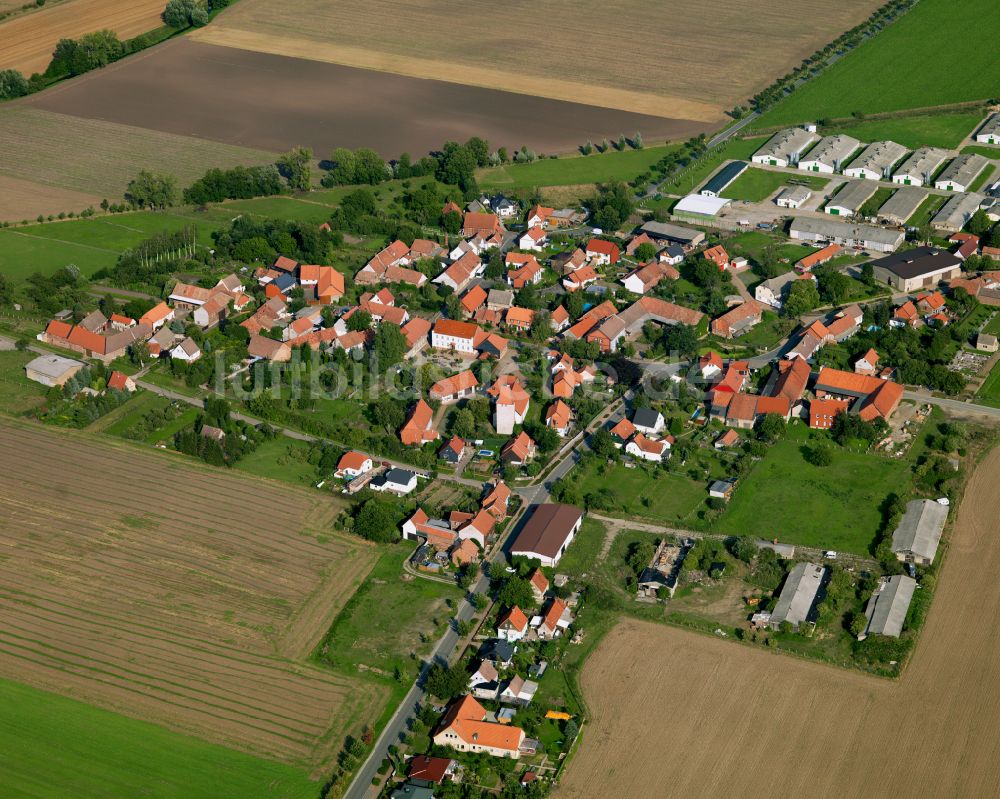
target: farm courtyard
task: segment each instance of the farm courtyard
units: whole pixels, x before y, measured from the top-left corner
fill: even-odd
[[[301,769],[307,775],[325,772],[347,735],[379,715],[390,689],[313,665],[308,657],[376,560],[374,547],[329,532],[339,504],[325,497],[196,466],[180,458],[0,418],[0,460],[11,465],[0,488],[0,616],[0,676]]]

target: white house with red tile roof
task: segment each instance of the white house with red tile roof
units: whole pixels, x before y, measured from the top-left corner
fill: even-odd
[[[498,619],[497,624],[497,637],[510,642],[514,642],[522,639],[527,633],[529,626],[529,621],[527,617],[524,613],[517,605],[504,612]]]
[[[356,451],[348,451],[341,457],[337,467],[336,476],[343,477],[355,478],[368,472],[373,468],[373,462],[371,457],[363,453]]]
[[[541,226],[531,227],[518,238],[518,247],[523,250],[537,251],[539,252],[543,250],[548,240],[546,231]]]
[[[618,262],[620,258],[620,249],[616,243],[602,239],[592,238],[587,243],[585,253],[588,261],[597,265],[612,265]]]

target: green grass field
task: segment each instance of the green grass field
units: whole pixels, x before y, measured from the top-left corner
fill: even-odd
[[[573,156],[554,159],[547,158],[526,164],[513,164],[480,170],[476,177],[482,187],[501,189],[524,189],[542,186],[555,186],[600,183],[631,180],[646,170],[671,151],[678,149],[681,145],[663,145],[639,150],[609,151],[605,153],[594,153],[589,156]]]
[[[980,145],[969,145],[961,149],[962,154],[979,154],[991,159],[1000,160],[1000,147],[996,146]]]
[[[993,407],[1000,407],[1000,362],[993,368],[980,388],[976,395],[976,402]],[[1000,317],[994,317],[995,323]]]
[[[982,121],[982,115],[978,113],[957,113],[953,114],[928,114],[839,124],[823,130],[824,134],[834,132],[850,135],[864,142],[891,140],[913,149],[923,146],[954,148]]]
[[[318,224],[329,220],[334,207],[312,200],[303,200],[278,196],[226,202],[221,206],[233,216],[243,213],[264,217],[274,217]]]
[[[584,519],[580,531],[571,543],[558,565],[558,571],[573,576],[578,576],[592,571],[602,548],[606,533],[604,525],[596,520],[588,517]]]
[[[445,600],[459,601],[462,591],[452,584],[413,578],[404,581],[401,565],[414,548],[410,541],[386,547],[372,571],[334,621],[317,654],[320,660],[350,675],[373,674],[392,679],[396,667],[411,680],[416,675],[420,660],[405,656],[414,651],[419,656],[429,653],[432,644],[443,632],[454,612],[446,607]]]
[[[690,515],[707,497],[706,485],[679,475],[669,473],[655,466],[628,468],[619,462],[606,468],[605,474],[601,474],[599,465],[580,471],[574,476],[582,496],[610,486],[622,508],[607,514],[618,516],[637,517],[671,523],[680,522]]]
[[[728,252],[732,255],[742,255],[753,263],[762,263],[764,250],[769,246],[773,246],[775,255],[778,259],[785,258],[793,264],[810,253],[815,252],[818,248],[802,246],[801,244],[791,243],[787,238],[778,236],[762,231],[749,231],[724,239],[723,243]]]
[[[205,247],[211,245],[211,232],[220,226],[218,213],[202,214],[180,210],[176,212],[139,212],[54,222],[0,230],[0,272],[12,279],[22,279],[36,272],[50,274],[70,264],[76,265],[87,278],[102,268],[113,266],[121,253],[157,233],[176,231],[193,224],[198,232],[198,242]]]
[[[771,447],[765,457],[739,485],[728,507],[714,526],[721,532],[737,535],[745,534],[807,546],[866,554],[881,522],[880,504],[892,492],[909,493],[909,463],[835,447],[833,464],[826,467],[813,466],[804,459],[803,448],[810,445],[810,432],[800,423],[789,428],[786,438]],[[824,442],[828,436],[818,432],[816,442]]]
[[[996,165],[991,164],[986,166],[986,167],[978,177],[970,184],[969,191],[978,191],[993,180],[996,170]]]
[[[38,353],[14,351],[0,351],[0,411],[10,414],[18,415],[35,407],[43,402],[47,388],[28,379],[25,375],[24,366],[38,355]]]
[[[725,197],[730,199],[757,202],[764,200],[783,186],[789,185],[790,181],[794,181],[799,185],[806,184],[811,189],[817,191],[823,190],[828,184],[828,180],[813,176],[806,173],[796,175],[756,168],[749,168],[726,188],[723,193]]]
[[[747,159],[766,142],[768,137],[759,136],[742,139],[733,139],[716,148],[661,187],[663,193],[686,194],[691,192],[727,161]]]
[[[930,220],[935,216],[948,199],[948,197],[944,195],[929,194],[921,204],[913,215],[907,221],[907,226],[916,227],[920,227],[929,224]]]
[[[256,450],[238,461],[235,466],[237,470],[260,476],[279,480],[300,486],[313,486],[317,481],[317,467],[306,460],[310,445],[306,442],[292,439],[282,434],[259,445]]]
[[[876,113],[989,99],[997,95],[998,81],[995,39],[1000,26],[1000,5],[993,0],[922,0],[913,9],[874,38],[861,45],[816,78],[806,83],[764,115],[761,125],[781,125],[827,118],[847,117],[855,112]]]
[[[218,746],[144,722],[5,680],[0,680],[0,745],[3,767],[1,794],[10,799],[108,799],[112,797],[144,797],[148,799],[246,799],[250,797],[281,799],[315,799],[320,789],[304,771]]]

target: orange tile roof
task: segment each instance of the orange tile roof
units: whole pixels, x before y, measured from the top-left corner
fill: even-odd
[[[739,392],[731,396],[727,411],[727,418],[736,421],[752,421],[755,417],[757,409],[758,396],[745,393]]]
[[[562,324],[564,322],[569,321],[569,314],[567,310],[563,305],[560,305],[552,312],[551,317],[552,321],[558,324]]]
[[[796,263],[796,267],[801,271],[807,271],[835,257],[842,249],[840,245],[836,244],[831,244],[823,248],[802,258]]]
[[[497,622],[497,627],[500,628],[508,624],[516,630],[523,633],[527,628],[528,624],[528,619],[524,613],[519,607],[515,605],[500,616]]]
[[[461,300],[462,307],[467,313],[471,313],[485,303],[488,295],[485,289],[481,285],[476,285],[467,291]]]
[[[617,314],[617,308],[610,300],[606,300],[585,312],[576,323],[567,330],[566,334],[575,338],[582,339],[603,320]]]
[[[359,471],[364,467],[365,463],[371,460],[369,456],[363,453],[356,451],[348,451],[340,459],[337,466],[337,470],[350,470]]]
[[[437,399],[452,396],[462,391],[466,391],[475,388],[479,385],[479,381],[471,371],[467,370],[436,382],[431,388],[430,393],[431,397]]]
[[[529,576],[528,580],[540,593],[544,594],[549,589],[549,582],[540,568],[535,568]]]
[[[524,731],[515,726],[484,721],[488,715],[484,707],[470,695],[466,695],[452,705],[443,718],[439,730],[450,730],[467,744],[475,744],[479,746],[516,752],[524,738]]]
[[[711,325],[713,334],[727,336],[733,326],[742,321],[761,315],[764,309],[762,304],[753,299],[733,308],[724,314],[712,321]]]
[[[559,598],[554,598],[542,620],[542,626],[551,631],[557,630],[557,625],[562,616],[563,612],[568,608],[567,603],[563,600]]]
[[[109,388],[121,391],[126,390],[127,386],[128,376],[118,370],[114,370],[108,379],[107,384]]]
[[[433,417],[432,408],[421,398],[417,402],[400,431],[400,436],[402,443],[409,445],[436,439],[438,434],[430,428]]]
[[[724,268],[729,263],[730,259],[729,255],[722,245],[717,245],[706,249],[703,253],[704,258],[717,264],[720,268]]]
[[[502,449],[502,453],[511,453],[520,460],[525,460],[529,455],[532,447],[534,447],[534,441],[526,432],[522,431],[518,435],[507,442]]]
[[[487,234],[491,235],[502,230],[502,225],[497,215],[490,213],[472,212],[468,212],[464,215],[462,231],[463,235],[468,236],[479,234]]]
[[[534,205],[529,211],[526,217],[527,221],[536,216],[544,223],[554,212],[553,208],[546,207],[539,205]]]
[[[165,302],[161,302],[141,316],[139,322],[154,325],[171,315],[173,311]]]
[[[848,401],[829,398],[811,400],[809,404],[809,426],[813,428],[828,428],[833,419],[840,413],[848,411],[849,405]]]
[[[592,252],[608,256],[613,264],[619,260],[620,254],[620,249],[616,243],[605,240],[596,238],[591,238],[586,245],[587,254]]]
[[[47,335],[54,337],[65,339],[67,340],[73,328],[71,324],[57,320],[51,320],[46,327],[45,331]]]
[[[563,429],[567,428],[570,422],[571,412],[570,407],[559,398],[547,408],[545,419],[547,424],[557,429]]]
[[[526,329],[531,327],[534,316],[534,311],[530,309],[513,306],[506,310],[505,319],[505,324]]]
[[[407,340],[408,346],[412,348],[420,339],[425,339],[430,331],[432,326],[429,320],[419,317],[413,317],[401,328]]]
[[[624,418],[610,429],[611,434],[623,440],[628,440],[635,432],[635,428],[632,422],[628,418]]]
[[[790,403],[788,398],[781,396],[759,396],[757,399],[756,412],[758,415],[775,414],[787,417],[790,411]]]
[[[808,364],[805,360],[797,358],[792,360],[783,360],[778,362],[779,376],[773,388],[773,396],[779,396],[793,402],[801,397],[805,390],[810,376],[811,370]]]
[[[433,332],[439,335],[448,336],[465,339],[475,339],[479,329],[477,325],[470,323],[447,319],[440,319],[435,322]]]

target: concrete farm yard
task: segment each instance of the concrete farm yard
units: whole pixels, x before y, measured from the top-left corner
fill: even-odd
[[[3,420],[0,435],[4,463],[18,463],[0,488],[0,533],[4,541],[2,675],[87,702],[300,768],[306,776],[329,765],[346,732],[363,719],[378,714],[387,694],[384,688],[307,663],[310,652],[375,560],[370,546],[325,533],[338,506],[319,497],[259,484],[85,436],[59,436],[33,426]]]

